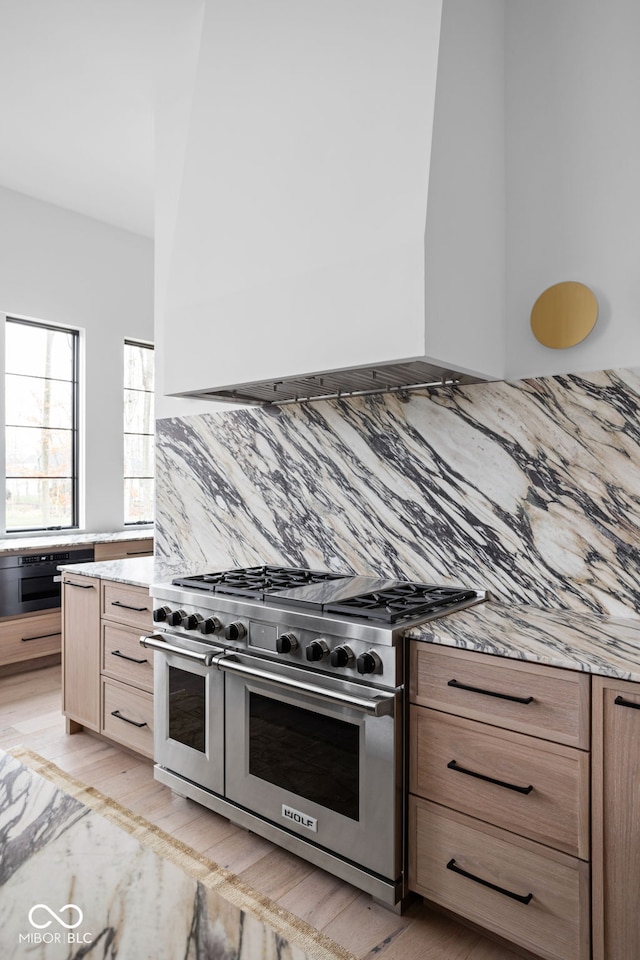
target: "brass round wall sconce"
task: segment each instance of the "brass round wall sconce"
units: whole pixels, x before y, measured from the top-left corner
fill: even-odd
[[[565,281],[547,288],[536,300],[531,313],[531,328],[534,335],[539,342],[550,348],[561,349],[576,345],[586,338],[595,325],[598,314],[598,302],[590,288],[581,283],[573,281]]]

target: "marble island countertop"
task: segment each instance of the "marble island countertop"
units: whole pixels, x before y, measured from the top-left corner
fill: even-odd
[[[470,650],[485,654],[516,659],[640,682],[640,619],[578,613],[517,604],[511,605],[490,601],[408,630],[406,636],[412,639]]]
[[[166,561],[160,561],[152,556],[144,556],[101,561],[92,561],[75,564],[63,564],[58,567],[60,571],[83,576],[99,578],[141,587],[149,588],[152,584],[164,582],[183,572],[183,564],[172,564]]]
[[[26,537],[0,538],[0,554],[11,554],[28,550],[41,551],[60,549],[76,546],[80,547],[98,543],[111,543],[124,541],[148,539],[154,536],[154,530],[153,526],[142,528],[137,527],[133,530],[110,532],[87,533],[63,531]]]

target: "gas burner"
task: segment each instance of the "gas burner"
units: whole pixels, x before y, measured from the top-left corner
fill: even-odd
[[[381,590],[360,594],[337,603],[327,604],[324,608],[325,613],[336,613],[366,620],[375,620],[390,623],[395,623],[404,619],[425,616],[437,610],[444,612],[452,605],[476,598],[475,591],[453,587],[431,586],[408,582]]]
[[[289,568],[266,565],[247,568],[240,568],[197,576],[176,578],[171,582],[175,585],[187,587],[219,594],[232,595],[260,600],[266,596],[275,592],[337,579],[343,579],[345,575],[322,571],[314,571],[303,568]]]

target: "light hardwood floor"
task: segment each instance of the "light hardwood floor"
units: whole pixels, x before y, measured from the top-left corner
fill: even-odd
[[[61,689],[60,666],[0,677],[0,747],[7,749],[20,744],[39,753],[83,782],[87,782],[241,877],[245,881],[361,957],[379,960],[516,960],[515,953],[423,905],[416,899],[402,917],[373,902],[369,896],[189,800],[178,797],[153,779],[152,763],[89,733],[66,734],[60,709]]]

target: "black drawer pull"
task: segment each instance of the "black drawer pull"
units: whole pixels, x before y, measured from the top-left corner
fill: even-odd
[[[128,656],[123,654],[118,650],[111,651],[111,655],[118,657],[137,664],[143,664],[148,662],[148,658],[139,659]]]
[[[76,582],[70,581],[65,581],[65,585],[68,586],[77,587],[83,589],[94,589],[94,584],[81,584]]]
[[[137,612],[146,612],[149,608],[145,606],[143,607],[137,607],[125,604],[119,601],[113,601],[111,605],[123,608],[129,610]]]
[[[531,784],[525,787],[509,783],[459,766],[455,760],[451,760],[447,765],[448,769],[468,775],[523,794],[528,794],[534,789]]]
[[[498,698],[523,704],[530,704],[535,698],[531,696],[526,698],[491,691],[463,684],[454,679],[448,681],[448,686]]]
[[[526,905],[532,900],[534,894],[521,895],[508,890],[472,874],[459,867],[453,858],[446,865],[448,869],[478,883],[496,891],[517,901]]]
[[[126,555],[129,556],[141,556],[150,555],[149,551],[147,550],[139,550],[135,551],[126,551]]]
[[[638,703],[626,700],[621,696],[617,696],[614,701],[614,704],[622,706],[636,709],[640,709],[640,703]]]
[[[29,637],[22,637],[20,642],[28,642],[33,640],[37,640],[49,638],[61,635],[59,630],[48,634]]]
[[[128,723],[136,727],[141,728],[149,725],[145,722],[142,723],[134,721],[122,715],[119,710],[111,711],[111,715]]]

